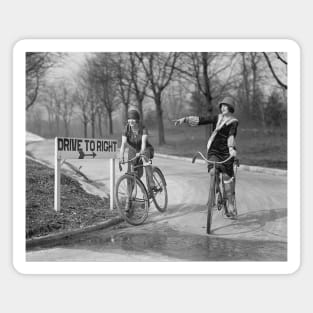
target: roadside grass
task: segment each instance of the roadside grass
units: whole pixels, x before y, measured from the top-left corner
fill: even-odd
[[[268,167],[272,168],[287,169],[287,135],[285,131],[277,130],[266,131],[257,129],[245,129],[239,127],[236,140],[237,144],[238,157],[242,164]],[[161,146],[158,143],[158,133],[156,129],[149,130],[149,140],[154,147],[156,153],[168,154],[186,157],[192,157],[196,151],[206,152],[207,139],[204,127],[189,127],[185,125],[184,126],[165,129],[165,136],[166,144]],[[121,134],[115,134],[112,136],[120,142]]]
[[[26,158],[26,239],[59,232],[77,229],[90,225],[94,225],[102,222],[109,218],[117,216],[117,211],[109,211],[109,204],[108,199],[104,199],[97,196],[86,193],[77,181],[61,173],[61,212],[54,212],[54,173],[53,169]]]
[[[242,164],[268,167],[272,168],[287,169],[287,130],[275,129],[266,130],[255,128],[244,128],[239,124],[236,141],[237,143],[238,158]],[[158,145],[158,130],[146,124],[149,131],[149,141],[153,144],[156,153],[160,153],[186,157],[192,157],[195,152],[200,151],[205,153],[208,138],[205,134],[205,126],[195,127],[190,127],[186,125],[175,127],[169,126],[167,122],[167,127],[165,130],[165,137],[166,145]],[[102,138],[117,139],[120,147],[121,139],[121,130],[116,127],[113,135],[103,134]]]

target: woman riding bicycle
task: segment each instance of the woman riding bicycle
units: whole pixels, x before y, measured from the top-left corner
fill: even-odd
[[[188,116],[175,120],[175,126],[186,123],[190,126],[195,126],[207,124],[213,124],[213,132],[210,137],[207,144],[207,159],[211,161],[223,161],[231,156],[234,157],[225,163],[217,166],[223,174],[226,196],[228,200],[228,212],[229,216],[233,216],[235,213],[235,190],[234,171],[233,166],[236,155],[235,137],[237,133],[238,121],[233,115],[235,110],[233,101],[231,97],[226,97],[221,101],[219,102],[220,114],[213,116],[208,116],[204,117],[200,116]],[[211,175],[212,173],[213,164],[208,164],[208,170]]]
[[[153,146],[149,143],[148,138],[148,132],[147,128],[143,125],[140,119],[140,114],[135,108],[131,108],[128,112],[128,120],[126,124],[122,133],[122,141],[120,151],[120,162],[124,163],[124,154],[127,143],[129,147],[128,152],[128,161],[138,155],[138,158],[134,162],[134,166],[142,164],[142,160],[139,156],[142,155],[148,159],[152,159],[154,155],[154,150]],[[147,166],[146,170],[148,178],[148,182],[152,190],[156,187],[153,179],[152,170],[151,166]],[[143,168],[139,166],[136,170],[138,177],[141,178],[143,174]],[[128,171],[130,171],[130,165],[132,164],[128,163]]]

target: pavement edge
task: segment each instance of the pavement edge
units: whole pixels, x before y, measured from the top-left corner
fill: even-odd
[[[240,164],[239,170],[243,170],[258,173],[262,173],[280,176],[287,176],[287,170],[286,170],[271,168],[262,167]],[[155,157],[165,158],[169,159],[176,160],[186,161],[191,163],[191,157],[182,157],[171,155],[155,153]],[[197,163],[205,164],[205,160],[197,160]]]
[[[44,236],[31,238],[26,240],[26,249],[30,249],[38,246],[50,244],[68,237],[72,237],[73,238],[78,235],[89,232],[105,229],[118,224],[125,220],[120,217],[116,217],[104,222],[94,225],[84,227],[79,229],[75,229],[70,231],[66,231],[55,234],[51,234]]]

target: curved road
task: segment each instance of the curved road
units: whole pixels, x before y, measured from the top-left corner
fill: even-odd
[[[287,260],[287,177],[256,173],[238,170],[236,192],[239,215],[236,221],[223,218],[220,214],[214,214],[213,221],[213,235],[206,236],[206,208],[208,177],[205,165],[197,164],[181,160],[173,160],[162,158],[155,158],[153,163],[161,168],[167,180],[169,196],[169,207],[166,213],[159,213],[152,205],[148,219],[144,225],[136,227],[123,223],[110,229],[84,234],[76,238],[65,240],[57,245],[28,251],[26,255],[27,261],[283,261]],[[84,173],[104,186],[108,184],[109,177],[108,164],[107,160],[70,160],[71,163],[81,167]],[[31,151],[36,158],[47,161],[53,164],[53,141],[42,141],[28,144],[27,150]],[[120,175],[117,168],[116,173]]]

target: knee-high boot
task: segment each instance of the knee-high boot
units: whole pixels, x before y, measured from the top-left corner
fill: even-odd
[[[152,168],[151,166],[147,166],[146,169],[147,176],[148,180],[148,183],[151,189],[152,187],[152,190],[155,186],[155,183],[153,177]]]
[[[235,181],[234,177],[229,178],[231,179],[225,180],[224,181],[225,187],[226,197],[228,201],[228,212],[227,212],[229,216],[232,216],[236,214],[235,201]]]

